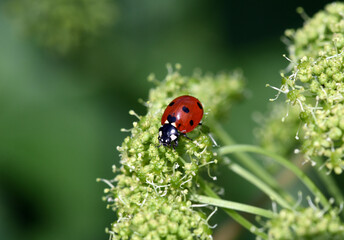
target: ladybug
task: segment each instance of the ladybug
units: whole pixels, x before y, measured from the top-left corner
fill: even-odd
[[[203,106],[197,98],[188,95],[184,95],[174,99],[167,107],[164,112],[161,119],[161,126],[159,130],[159,134],[158,138],[160,145],[178,147],[178,136],[182,135],[189,139],[186,134],[194,129],[197,125],[201,125],[200,121],[202,120],[203,114]]]

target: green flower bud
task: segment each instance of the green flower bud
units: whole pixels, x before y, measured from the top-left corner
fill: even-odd
[[[314,74],[316,75],[320,75],[321,74],[324,72],[324,67],[323,66],[319,64],[320,65],[314,65],[312,69]]]
[[[329,132],[329,137],[333,140],[337,140],[341,138],[342,136],[342,132],[339,128],[335,127],[333,127]]]

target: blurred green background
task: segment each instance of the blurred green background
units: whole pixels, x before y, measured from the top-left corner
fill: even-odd
[[[191,75],[195,68],[213,72],[241,68],[246,78],[248,91],[247,100],[236,106],[224,124],[229,133],[240,143],[254,143],[252,131],[255,126],[252,116],[252,112],[265,110],[275,92],[265,86],[266,82],[279,86],[279,71],[287,66],[287,62],[282,56],[286,50],[280,39],[285,29],[300,27],[303,21],[295,10],[300,4],[310,16],[323,7],[325,1],[234,1],[178,1],[166,0],[162,1],[63,0],[13,0],[0,2],[0,239],[107,239],[104,229],[115,219],[114,212],[105,209],[105,203],[101,201],[104,185],[95,181],[96,177],[113,178],[111,166],[118,163],[119,157],[115,149],[127,134],[120,132],[120,128],[130,128],[135,118],[127,114],[131,108],[140,114],[145,114],[145,108],[137,102],[138,98],[146,99],[151,85],[145,79],[153,71],[160,80],[166,75],[166,62],[183,64],[182,74]],[[219,184],[225,186],[226,198],[247,203],[257,192],[239,177],[219,175]],[[211,222],[220,222],[218,229],[227,217],[219,211]],[[253,237],[243,235],[240,239],[248,239]]]

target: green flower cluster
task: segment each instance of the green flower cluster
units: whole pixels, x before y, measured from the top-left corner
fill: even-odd
[[[343,34],[344,30],[344,19],[342,14],[344,10],[344,4],[341,2],[335,2],[325,6],[325,10],[317,13],[311,18],[307,19],[303,27],[295,31],[291,29],[285,31],[285,35],[291,38],[293,42],[289,47],[289,53],[291,58],[296,61],[306,56],[316,59],[320,56],[328,55],[328,53],[336,53],[340,52],[344,45],[344,38]]]
[[[267,222],[266,226],[268,229],[268,235],[270,240],[306,240],[310,239],[315,240],[340,240],[344,239],[344,225],[338,216],[338,210],[331,209],[327,212],[319,209],[314,206],[299,211],[282,209],[274,218]]]
[[[178,71],[173,71],[169,65],[169,73],[164,81],[158,82],[152,74],[149,79],[157,83],[157,87],[150,90],[149,99],[145,104],[148,110],[146,116],[138,116],[131,110],[130,114],[135,115],[139,118],[139,122],[134,122],[131,130],[131,136],[126,137],[122,145],[118,149],[120,153],[122,167],[113,170],[120,173],[111,181],[103,180],[111,187],[106,190],[107,195],[105,199],[113,210],[117,212],[118,219],[108,231],[114,239],[211,239],[211,231],[207,223],[206,215],[193,206],[188,199],[189,195],[201,191],[196,183],[200,169],[209,169],[209,165],[217,163],[217,156],[212,150],[214,143],[207,131],[207,113],[217,116],[223,113],[225,102],[230,103],[242,95],[243,89],[243,81],[241,75],[237,73],[232,75],[222,74],[215,76],[204,76],[196,75],[192,77],[181,76]],[[174,150],[168,147],[158,147],[158,131],[162,114],[168,103],[176,97],[185,94],[195,96],[202,102],[205,112],[204,123],[189,134],[192,140],[181,137],[178,147]]]
[[[37,43],[60,54],[65,54],[69,52],[95,37],[105,27],[111,25],[114,21],[117,14],[115,5],[109,0],[54,0],[50,1],[40,0],[13,0],[8,2],[8,8],[13,19],[25,34],[32,37]]]
[[[306,21],[303,28],[293,31],[289,30],[286,34],[293,39],[293,44],[289,46],[291,61],[293,67],[292,71],[288,76],[282,75],[282,85],[279,91],[286,94],[287,98],[287,103],[298,108],[300,118],[303,122],[303,133],[302,150],[305,156],[306,161],[310,161],[315,165],[318,157],[323,158],[328,169],[338,174],[342,173],[344,166],[343,156],[344,156],[344,89],[344,66],[343,62],[344,44],[344,16],[343,18],[344,7],[344,3],[333,3],[326,6],[325,10],[318,13],[312,18]]]

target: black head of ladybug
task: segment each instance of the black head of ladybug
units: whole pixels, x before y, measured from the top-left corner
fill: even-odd
[[[173,146],[173,148],[177,146],[178,144],[178,138],[180,134],[175,126],[173,126],[173,123],[166,123],[160,127],[159,131],[159,135],[158,137],[159,143],[165,146]]]

